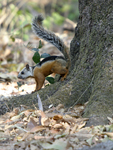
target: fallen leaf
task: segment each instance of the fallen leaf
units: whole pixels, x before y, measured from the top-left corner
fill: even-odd
[[[113,138],[113,132],[104,132],[100,134],[104,135],[108,135],[106,136]]]
[[[56,124],[52,127],[57,128],[63,128],[62,124]]]
[[[53,118],[55,120],[60,120],[64,118],[60,115],[54,115]]]
[[[48,127],[41,126],[37,126],[33,128],[30,130],[31,134],[33,132],[38,132],[46,129]]]
[[[92,137],[89,139],[85,141],[90,145],[88,146],[92,146],[93,142],[93,137]]]
[[[107,117],[107,119],[111,122],[109,123],[113,124],[113,118]]]
[[[48,150],[52,149],[61,150],[66,150],[67,143],[68,142],[63,140],[63,139],[57,139],[59,140],[54,140],[56,141],[52,143],[54,144],[45,143],[41,143],[42,147],[45,149],[50,149]]]
[[[31,116],[30,120],[27,125],[27,130],[30,130],[37,126],[37,124]]]

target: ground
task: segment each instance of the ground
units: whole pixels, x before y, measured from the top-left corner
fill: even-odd
[[[109,140],[113,140],[113,119],[108,117],[109,125],[98,126],[94,126],[86,127],[89,118],[82,118],[82,115],[86,106],[88,103],[81,105],[76,105],[67,109],[62,103],[57,106],[55,106],[51,103],[46,111],[43,110],[43,103],[40,98],[40,95],[36,94],[38,97],[36,100],[38,104],[38,108],[33,103],[33,109],[29,106],[24,105],[20,105],[9,112],[5,114],[0,116],[0,149],[8,150],[11,149],[26,149],[30,150],[39,149],[53,149],[64,150],[79,149],[88,146],[88,150],[89,148],[96,145],[99,143],[104,142]],[[23,95],[27,95],[32,92],[35,88],[35,84],[34,80],[27,79],[21,87],[17,83],[18,81],[17,76],[18,72],[11,71],[11,73],[7,73],[6,69],[1,68],[2,75],[0,77],[0,98],[1,102],[4,97],[10,100],[9,97],[12,96]],[[10,64],[3,65],[2,63],[2,67],[6,67]],[[12,82],[7,82],[10,80]],[[45,85],[48,83],[46,81]],[[23,81],[20,82],[23,83]]]

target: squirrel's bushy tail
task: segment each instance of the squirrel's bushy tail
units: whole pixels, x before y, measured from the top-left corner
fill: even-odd
[[[57,36],[53,33],[44,29],[42,25],[42,21],[44,20],[43,16],[41,14],[35,17],[34,18],[32,22],[32,28],[34,33],[39,37],[52,44],[56,47],[63,53],[65,58],[69,63],[70,65],[70,58],[68,53],[69,53],[67,48],[62,40]]]

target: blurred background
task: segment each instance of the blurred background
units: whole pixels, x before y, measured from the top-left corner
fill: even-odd
[[[17,0],[0,0],[0,82],[6,82],[10,80],[16,80],[17,74],[25,65],[27,62],[31,65],[33,65],[32,57],[34,53],[34,52],[30,50],[35,47],[35,48],[39,46],[38,45],[40,39],[34,35],[31,29],[31,26],[32,18],[40,13],[42,13],[45,19],[43,23],[44,28],[45,28],[54,32],[63,40],[68,47],[70,46],[70,43],[74,35],[74,29],[77,23],[79,15],[78,4],[78,0],[21,0],[23,1]],[[43,47],[41,48],[40,53],[48,53],[51,55],[61,55],[57,49],[55,47],[48,43],[42,40]]]

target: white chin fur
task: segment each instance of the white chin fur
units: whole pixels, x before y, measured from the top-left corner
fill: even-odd
[[[25,79],[25,77],[23,77],[19,75],[18,74],[18,78],[21,79]]]

